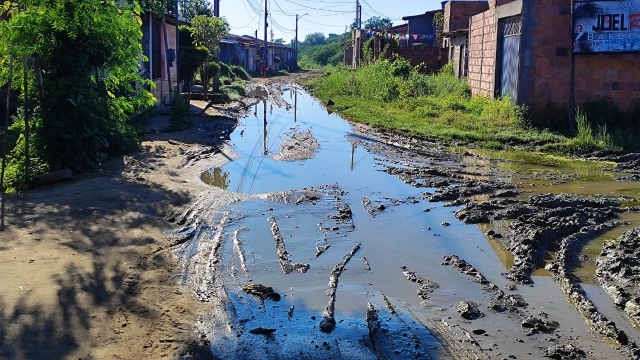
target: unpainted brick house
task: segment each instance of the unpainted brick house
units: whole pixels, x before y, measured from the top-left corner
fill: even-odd
[[[606,31],[592,27],[591,23],[582,25],[576,23],[576,29],[572,29],[572,0],[487,0],[487,9],[469,17],[468,31],[468,79],[473,94],[497,97],[508,95],[517,102],[536,106],[552,103],[562,106],[568,105],[570,94],[570,54],[574,40],[583,31],[585,37],[594,40],[602,39],[606,43],[618,44],[621,49],[640,40],[635,38],[640,33],[630,31],[634,24],[628,19],[625,26],[619,22],[626,17],[632,18],[639,14],[630,14],[628,8],[625,15],[614,14],[610,16],[605,8],[603,15],[591,20],[601,22]],[[640,72],[636,69],[640,59],[640,54],[632,53],[633,49],[626,48],[627,53],[599,54],[595,51],[575,55],[575,100],[577,105],[599,96],[609,97],[624,110],[628,110],[634,99],[640,98]],[[445,27],[448,41],[444,42],[452,53],[459,42],[455,36],[465,29],[460,29],[466,15],[456,11],[459,1],[450,1],[445,4],[445,14],[449,8],[449,16],[445,16]],[[618,8],[623,2],[610,1],[609,5]],[[577,3],[588,3],[591,7],[593,2],[573,0]],[[619,34],[610,30],[626,30]],[[453,54],[454,58],[462,59],[461,55]]]

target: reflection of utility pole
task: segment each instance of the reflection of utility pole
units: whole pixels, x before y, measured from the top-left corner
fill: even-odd
[[[263,114],[264,118],[263,125],[263,152],[265,156],[268,154],[267,147],[267,107],[266,100],[263,100],[263,104],[264,110]]]
[[[354,168],[354,156],[356,147],[357,147],[355,143],[352,143],[351,161],[351,170],[355,169]]]
[[[294,104],[294,122],[297,122],[297,91],[294,91],[294,99],[295,97]]]

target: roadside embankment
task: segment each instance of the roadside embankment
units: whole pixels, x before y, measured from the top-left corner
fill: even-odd
[[[628,148],[622,138],[616,135],[619,131],[609,131],[604,127],[590,123],[585,113],[579,111],[576,121],[577,133],[571,134],[567,131],[554,131],[546,128],[534,126],[533,118],[540,115],[525,107],[512,104],[510,98],[492,99],[486,97],[472,96],[468,84],[455,78],[446,67],[440,73],[428,75],[422,74],[403,60],[388,61],[382,60],[362,67],[357,70],[338,68],[319,77],[306,81],[305,86],[331,110],[336,111],[351,121],[368,125],[379,129],[417,137],[421,139],[458,145],[475,146],[488,149],[519,148],[571,155],[583,155],[595,151]],[[555,123],[567,122],[556,118]]]

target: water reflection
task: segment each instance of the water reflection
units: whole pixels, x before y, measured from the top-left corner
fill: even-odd
[[[205,171],[201,176],[201,180],[206,183],[223,189],[227,189],[230,184],[229,172],[225,171],[220,168],[215,168]]]

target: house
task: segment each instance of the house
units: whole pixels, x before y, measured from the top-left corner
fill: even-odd
[[[177,19],[171,16],[165,16],[166,26],[167,45],[168,51],[165,51],[165,33],[162,28],[161,17],[155,14],[147,13],[142,16],[142,27],[143,37],[142,42],[144,55],[149,59],[143,63],[144,78],[152,80],[156,86],[151,91],[159,103],[166,103],[169,98],[169,79],[171,79],[171,86],[173,91],[177,91],[177,69],[175,60],[176,56],[176,26],[189,24],[183,19]],[[169,74],[167,74],[167,61],[169,64]]]
[[[640,98],[640,73],[635,69],[640,59],[639,49],[640,26],[636,26],[632,20],[640,15],[627,1],[607,1],[549,0],[536,1],[512,0],[488,0],[488,9],[472,16],[470,20],[469,33],[468,80],[473,94],[497,97],[509,95],[514,101],[535,106],[553,103],[565,107],[569,102],[571,90],[571,54],[573,50],[575,65],[575,103],[579,104],[599,96],[609,97],[623,110],[629,110],[634,100]],[[586,11],[595,7],[597,11]]]
[[[438,71],[447,61],[447,54],[443,53],[440,45],[437,40],[438,36],[433,21],[435,15],[444,11],[440,9],[417,15],[402,17],[407,23],[380,30],[376,29],[352,30],[352,36],[351,43],[345,47],[344,64],[355,68],[359,67],[364,57],[363,46],[370,38],[374,37],[372,53],[374,59],[378,59],[387,42],[395,40],[397,45],[396,50],[399,56],[407,60],[414,66],[423,65],[423,71]]]
[[[472,16],[485,11],[489,9],[489,5],[487,0],[452,0],[444,2],[443,42],[443,47],[447,49],[448,58],[452,63],[454,71],[454,75],[458,78],[463,78],[467,77],[468,63],[468,55],[469,51],[468,46],[469,21]]]
[[[245,35],[241,36],[231,34],[221,41],[220,47],[219,60],[226,63],[243,67],[248,71],[252,73],[260,73],[259,65],[263,56],[265,42],[255,37]],[[268,54],[267,59],[269,67],[272,71],[289,70],[295,66],[295,50],[293,47],[275,43],[267,42],[267,46]]]

